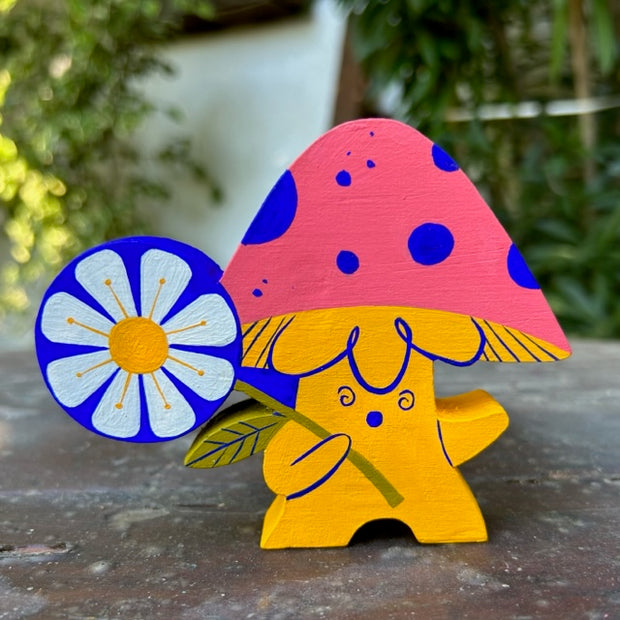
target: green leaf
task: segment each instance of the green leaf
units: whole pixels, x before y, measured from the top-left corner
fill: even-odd
[[[568,3],[564,0],[553,0],[553,13],[552,32],[550,54],[550,65],[549,69],[550,75],[553,80],[557,79],[561,70],[566,48],[568,32]]]
[[[278,430],[288,421],[287,417],[253,400],[250,400],[231,406],[202,428],[186,455],[185,466],[200,468],[212,468],[238,462],[263,450]]]
[[[616,45],[614,31],[614,17],[610,6],[606,0],[593,0],[592,7],[592,18],[594,31],[594,35],[593,39],[595,52],[598,59],[601,70],[604,75],[609,74],[613,68],[616,50]]]

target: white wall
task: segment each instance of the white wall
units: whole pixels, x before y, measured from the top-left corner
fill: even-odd
[[[310,15],[287,19],[271,24],[252,26],[192,38],[171,45],[164,55],[177,71],[173,76],[151,78],[143,84],[147,97],[163,107],[176,106],[186,117],[180,125],[158,112],[142,128],[136,138],[141,150],[154,153],[178,136],[191,136],[194,158],[205,166],[223,190],[223,201],[213,204],[206,189],[178,171],[150,166],[151,172],[162,176],[172,191],[172,199],[165,205],[144,203],[143,208],[151,213],[155,233],[184,241],[200,248],[224,268],[270,188],[287,166],[316,138],[329,128],[335,102],[345,25],[345,15],[337,9],[336,0],[316,0]],[[0,350],[20,349],[32,346],[31,320],[9,316],[0,327]]]
[[[313,5],[311,15],[293,18],[274,23],[209,34],[174,44],[165,54],[176,70],[175,76],[152,79],[145,84],[147,97],[163,106],[174,105],[182,110],[185,118],[180,127],[161,114],[155,115],[140,132],[139,141],[147,151],[153,152],[178,135],[191,135],[194,157],[204,165],[222,188],[224,196],[220,203],[212,204],[205,188],[171,170],[158,171],[173,188],[173,199],[164,207],[151,207],[157,234],[175,238],[200,247],[224,268],[270,188],[284,170],[312,141],[329,128],[335,102],[345,25],[344,15],[336,6],[335,0],[320,0]]]

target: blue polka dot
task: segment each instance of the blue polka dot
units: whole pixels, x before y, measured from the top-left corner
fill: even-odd
[[[370,411],[366,417],[366,422],[370,427],[375,428],[381,425],[383,421],[383,416],[381,412],[377,411]]]
[[[345,154],[348,156],[352,155],[351,154],[351,151],[349,151]]]
[[[337,183],[341,186],[347,187],[351,185],[351,176],[349,172],[345,170],[341,170],[335,177]]]
[[[336,260],[336,263],[338,268],[342,273],[350,275],[357,271],[359,267],[359,258],[354,252],[343,250],[338,253]]]
[[[458,164],[442,149],[437,145],[433,143],[432,150],[432,156],[435,166],[441,170],[448,172],[453,172],[458,170],[459,168]]]
[[[370,131],[369,134],[372,138],[375,134],[374,133],[374,132],[375,131]]]
[[[261,297],[263,294],[262,290],[257,288],[252,291],[252,295],[256,297]]]
[[[242,244],[246,245],[266,243],[282,236],[289,228],[295,217],[298,196],[293,175],[287,170],[279,179],[268,195],[242,240]]]
[[[367,167],[370,168],[374,168],[376,164],[375,163],[374,161],[369,159],[368,161],[367,159]]]
[[[442,224],[432,223],[424,223],[413,230],[408,241],[408,247],[414,261],[423,265],[434,265],[446,260],[454,248],[454,237],[448,228]]]
[[[262,282],[265,284],[269,283],[268,282],[268,280],[266,279],[262,279]]]
[[[512,243],[507,256],[507,268],[510,276],[515,283],[523,288],[534,289],[539,289],[540,287],[517,247]]]

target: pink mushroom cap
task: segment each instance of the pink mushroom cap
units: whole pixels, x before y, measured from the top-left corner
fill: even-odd
[[[508,327],[553,345],[568,355],[571,349],[563,332],[517,248],[467,176],[443,150],[413,128],[391,119],[368,119],[342,124],[320,137],[287,170],[269,194],[224,273],[222,281],[233,300],[243,325],[270,317],[313,310],[364,306],[401,307],[439,310],[469,316]]]

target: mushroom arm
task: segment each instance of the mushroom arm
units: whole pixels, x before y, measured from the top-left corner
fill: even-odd
[[[297,425],[293,425],[285,432],[278,434],[267,449],[263,468],[266,482],[275,493],[293,499],[305,495],[325,483],[338,470],[345,460],[351,448],[351,438],[342,433],[331,435],[317,442],[316,437],[306,429]]]
[[[467,393],[451,397],[436,399],[438,427],[439,437],[446,455],[451,465],[456,466],[472,458],[495,440],[508,427],[508,415],[500,404],[486,392],[481,390],[476,390]]]

